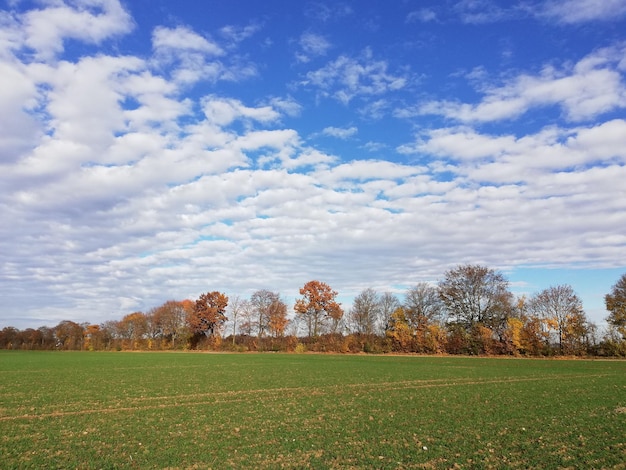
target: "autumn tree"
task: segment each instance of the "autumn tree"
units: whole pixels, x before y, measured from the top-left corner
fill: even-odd
[[[306,321],[308,336],[317,336],[321,328],[326,321],[330,321],[336,326],[341,319],[343,314],[340,304],[336,302],[337,292],[332,290],[330,286],[317,280],[313,280],[306,283],[299,291],[303,298],[296,300],[294,309],[298,315],[302,316]]]
[[[387,331],[386,332],[386,336],[392,340],[394,344],[394,349],[405,352],[409,352],[412,350],[413,340],[413,331],[408,321],[403,307],[398,307],[391,315]]]
[[[102,338],[102,333],[100,325],[94,324],[88,324],[84,330],[84,348],[88,350],[98,350],[103,349]]]
[[[371,288],[367,288],[358,294],[354,299],[352,307],[349,313],[349,318],[353,331],[360,334],[369,335],[374,334],[377,320],[380,316],[380,297],[376,291]]]
[[[14,327],[8,326],[0,330],[0,346],[4,349],[17,349],[21,346],[21,341],[19,338],[19,330]]]
[[[626,274],[624,274],[612,288],[610,293],[605,296],[605,302],[606,308],[610,313],[606,320],[613,327],[622,335],[623,339],[626,339]]]
[[[552,327],[556,332],[559,349],[563,352],[566,340],[571,341],[571,329],[574,322],[580,325],[584,318],[582,303],[570,285],[558,285],[552,286],[534,295],[530,301],[529,308],[533,313],[547,321],[548,325]],[[578,326],[574,331],[578,334],[580,329]]]
[[[508,288],[508,282],[502,274],[492,269],[478,265],[462,265],[445,273],[444,278],[438,285],[438,291],[449,318],[469,330],[478,324],[496,330],[504,327],[512,307],[512,295]]]
[[[185,303],[184,301],[169,300],[152,311],[152,321],[163,340],[167,341],[174,349],[179,346],[183,338],[188,335],[187,318],[192,311],[190,300]]]
[[[228,304],[228,297],[224,294],[217,291],[201,294],[195,304],[193,310],[189,316],[188,321],[193,333],[201,335],[210,336],[218,334],[221,328],[228,318],[224,315]]]
[[[57,341],[57,346],[59,349],[70,350],[82,350],[84,331],[82,326],[72,321],[64,320],[59,323],[54,329],[54,335]]]
[[[280,337],[284,335],[285,329],[288,323],[287,312],[287,305],[278,296],[273,299],[268,308],[267,325],[268,332],[275,337]]]
[[[119,322],[118,328],[123,339],[130,340],[130,344],[126,346],[135,349],[140,347],[143,339],[144,339],[148,332],[148,319],[145,313],[137,311],[124,316]]]

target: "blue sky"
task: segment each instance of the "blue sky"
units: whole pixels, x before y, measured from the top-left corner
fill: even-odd
[[[272,1],[58,0],[36,1],[4,0],[0,2],[0,276],[0,326],[52,326],[63,319],[97,323],[211,290],[244,297],[259,289],[275,290],[291,303],[304,283],[315,278],[331,284],[348,308],[353,296],[368,287],[399,294],[418,281],[438,281],[445,271],[460,264],[479,263],[505,272],[516,295],[530,295],[550,286],[568,283],[578,292],[591,319],[600,324],[606,315],[602,299],[626,268],[626,0],[414,1]]]

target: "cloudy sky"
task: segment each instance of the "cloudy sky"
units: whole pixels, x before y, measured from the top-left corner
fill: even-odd
[[[368,287],[400,294],[417,281],[437,281],[448,268],[476,262],[505,272],[516,294],[531,294],[552,285],[570,283],[583,300],[588,315],[599,324],[606,315],[602,297],[626,270],[626,0],[448,0],[334,1],[0,0],[0,326],[52,326],[64,319],[99,323],[173,299],[194,298],[210,289],[244,297],[261,288],[278,291],[291,303],[304,283],[314,278],[331,284],[347,307],[355,294]]]

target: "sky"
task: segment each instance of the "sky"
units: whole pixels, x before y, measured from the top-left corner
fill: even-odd
[[[606,316],[603,299],[626,269],[626,0],[389,0],[320,1],[0,0],[0,326],[30,327],[53,326],[62,320],[97,323],[215,290],[244,298],[260,288],[279,292],[289,304],[299,297],[298,289],[313,278],[330,284],[347,309],[353,297],[367,287],[399,295],[418,282],[438,282],[446,271],[463,264],[481,264],[504,273],[516,295],[531,295],[553,285],[570,284],[581,298],[589,318],[600,325]]]

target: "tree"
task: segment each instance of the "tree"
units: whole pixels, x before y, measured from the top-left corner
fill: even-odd
[[[349,315],[353,330],[357,333],[361,334],[370,335],[374,333],[377,320],[380,315],[380,297],[376,291],[371,288],[367,288],[357,295],[354,299],[352,308]]]
[[[438,289],[440,297],[447,311],[448,316],[456,322],[470,331],[477,323],[495,330],[503,329],[512,308],[512,295],[508,288],[508,282],[502,274],[492,269],[478,265],[463,265],[446,272],[443,280],[439,282]]]
[[[557,333],[559,349],[563,351],[565,344],[565,340],[568,339],[568,329],[571,323],[575,322],[579,323],[582,321],[581,314],[584,318],[582,303],[570,285],[557,285],[545,289],[534,296],[529,303],[530,310],[534,313],[547,321],[548,323]]]
[[[234,345],[236,341],[237,329],[237,322],[246,306],[249,301],[242,299],[238,295],[230,300],[228,311],[229,309],[229,315],[231,319],[232,323],[232,341]]]
[[[59,323],[54,329],[54,335],[57,341],[57,346],[59,349],[70,350],[78,350],[82,349],[84,331],[82,326],[72,321],[64,320]]]
[[[227,319],[225,314],[228,303],[228,297],[224,294],[217,291],[202,294],[196,301],[192,312],[189,317],[189,324],[194,334],[203,334],[208,337],[218,334],[221,328]]]
[[[441,319],[444,310],[444,306],[438,292],[437,288],[425,282],[421,282],[408,290],[405,296],[404,308],[407,319],[412,327],[417,330],[424,329],[429,325]]]
[[[391,318],[393,314],[401,305],[399,301],[395,295],[389,292],[384,292],[380,297],[379,306],[380,304],[379,313],[379,321],[378,321],[381,331],[380,331],[383,335],[389,330],[391,322]]]
[[[612,326],[622,335],[623,339],[626,339],[626,274],[624,274],[612,288],[610,293],[605,296],[605,300],[606,308],[610,313],[606,320]]]
[[[317,280],[313,280],[306,283],[299,291],[303,298],[296,300],[294,310],[306,320],[308,332],[308,336],[316,336],[320,333],[320,328],[326,320],[331,320],[336,326],[343,315],[343,311],[340,304],[335,301],[338,292],[332,290],[330,286]]]
[[[266,290],[258,290],[251,295],[250,304],[252,306],[255,316],[255,324],[258,338],[261,339],[268,328],[270,313],[270,309],[275,302],[279,301],[279,294]]]
[[[139,348],[142,340],[144,339],[148,332],[148,317],[142,312],[134,312],[123,317],[119,323],[119,330],[123,339],[129,340],[132,342],[129,346],[133,349]]]
[[[389,326],[386,332],[386,336],[394,342],[395,349],[405,352],[411,352],[413,340],[413,331],[407,320],[404,309],[403,307],[398,307],[392,314],[390,318]]]
[[[270,334],[275,337],[280,337],[284,335],[285,329],[288,323],[287,314],[287,305],[279,297],[275,297],[269,306],[268,311],[267,327]]]
[[[188,328],[186,322],[187,317],[191,311],[190,306],[192,305],[190,301],[183,301],[169,300],[152,311],[152,318],[154,323],[162,338],[171,344],[171,347],[175,349],[180,342],[182,338],[188,334]]]

